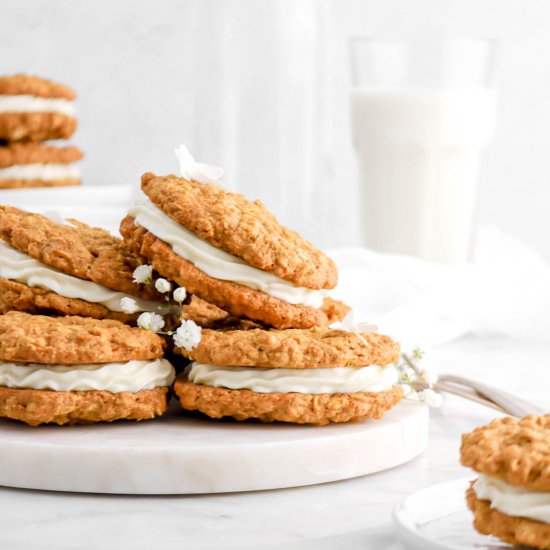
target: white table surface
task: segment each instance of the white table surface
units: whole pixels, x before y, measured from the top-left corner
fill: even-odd
[[[19,550],[66,548],[73,550],[87,549],[218,548],[391,549],[396,548],[390,518],[394,504],[411,492],[431,484],[468,475],[468,471],[458,464],[460,434],[489,421],[497,415],[491,410],[448,395],[442,408],[432,412],[430,444],[424,455],[405,465],[385,472],[351,480],[304,488],[248,493],[200,496],[137,497],[70,494],[0,488],[0,548]],[[538,344],[487,338],[468,338],[431,350],[427,361],[440,372],[461,373],[516,393],[548,409],[550,404],[550,343]]]

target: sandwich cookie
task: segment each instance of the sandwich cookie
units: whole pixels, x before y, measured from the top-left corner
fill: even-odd
[[[141,187],[147,197],[133,207],[121,224],[120,230],[128,246],[136,253],[145,257],[162,276],[174,281],[198,297],[223,309],[235,317],[244,317],[275,328],[306,328],[330,324],[343,318],[350,309],[344,304],[328,299],[327,291],[335,287],[337,280],[337,270],[333,261],[296,233],[282,226],[260,201],[250,201],[241,195],[228,192],[215,185],[174,176],[158,177],[151,173],[142,175]]]
[[[68,87],[40,77],[20,74],[5,76],[0,76],[0,141],[16,142],[23,141],[29,141],[36,142],[55,139],[67,139],[73,134],[77,127],[77,123],[74,113],[73,101],[76,96],[75,92]]]
[[[73,316],[57,317],[35,316],[19,312],[10,312],[0,316],[0,416],[21,421],[33,426],[45,423],[65,424],[90,423],[123,419],[142,420],[161,415],[166,411],[168,389],[174,378],[174,370],[169,362],[163,358],[163,339],[153,332],[127,326],[117,321],[92,319]]]
[[[519,420],[510,417],[494,420],[489,424],[462,436],[461,457],[462,464],[475,470],[480,476],[470,485],[466,495],[468,505],[474,515],[474,526],[479,533],[493,535],[508,543],[543,549],[550,549],[550,415],[536,417],[532,415]]]
[[[83,153],[75,146],[63,147],[56,147],[32,143],[16,143],[0,148],[0,189],[38,187],[54,187],[76,185],[80,184],[80,172],[76,162],[82,159]]]
[[[102,229],[71,221],[70,225],[55,222],[41,215],[29,213],[10,206],[0,206],[0,313],[12,310],[46,314],[78,315],[100,319],[114,319],[134,324],[141,310],[163,314],[170,313],[170,307],[152,285],[136,284],[133,280],[133,272],[140,264],[140,260],[126,248],[123,242]],[[130,313],[124,306],[124,299],[132,299],[136,311]]]
[[[321,327],[311,329],[265,330],[260,329],[225,331],[203,329],[200,342],[192,349],[176,348],[176,352],[187,357],[193,361],[176,380],[174,388],[183,409],[199,411],[213,418],[232,417],[238,420],[255,419],[265,422],[279,421],[292,423],[324,425],[333,422],[345,422],[371,418],[379,418],[402,399],[402,391],[398,384],[398,375],[392,364],[399,358],[399,346],[388,337],[375,333],[363,335]]]

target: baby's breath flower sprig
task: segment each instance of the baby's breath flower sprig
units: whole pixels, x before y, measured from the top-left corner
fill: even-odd
[[[193,321],[191,320],[184,320],[178,328],[173,336],[173,339],[176,346],[180,348],[184,348],[186,351],[190,351],[200,343],[202,336],[202,328]]]
[[[164,318],[160,315],[155,313],[149,312],[141,313],[137,320],[137,325],[141,328],[146,330],[150,330],[156,333],[160,333],[165,324]]]
[[[174,301],[180,304],[183,303],[187,296],[187,292],[185,287],[179,287],[175,289],[173,293],[173,297]]]
[[[136,267],[133,273],[133,282],[137,284],[143,284],[148,285],[152,283],[152,279],[153,267],[150,265],[141,265]]]
[[[410,355],[405,353],[401,355],[402,360],[395,365],[399,375],[399,384],[403,391],[404,398],[413,401],[420,401],[431,407],[437,408],[441,406],[443,400],[441,395],[434,390],[434,386],[437,381],[437,375],[432,371],[426,368],[421,368],[414,361],[420,361],[425,353],[419,348],[415,348]]]
[[[158,292],[163,294],[166,293],[170,292],[171,288],[171,283],[165,279],[163,278],[158,278],[155,282],[154,286]]]

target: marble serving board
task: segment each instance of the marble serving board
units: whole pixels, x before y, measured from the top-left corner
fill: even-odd
[[[178,410],[176,402],[167,416],[151,421],[59,427],[51,426],[31,427],[8,420],[0,420],[0,486],[59,491],[123,494],[196,494],[250,491],[311,485],[356,477],[391,468],[411,460],[422,452],[427,445],[429,416],[427,406],[415,403],[401,403],[380,420],[321,427],[212,420]]]

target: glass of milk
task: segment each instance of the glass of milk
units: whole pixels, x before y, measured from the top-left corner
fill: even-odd
[[[492,85],[494,48],[491,41],[480,39],[456,40],[399,40],[359,37],[352,39],[352,65],[353,85],[351,102],[353,138],[358,160],[362,220],[365,244],[370,248],[383,252],[412,255],[438,263],[455,265],[467,261],[470,252],[477,204],[477,190],[484,152],[494,133],[496,93]]]

